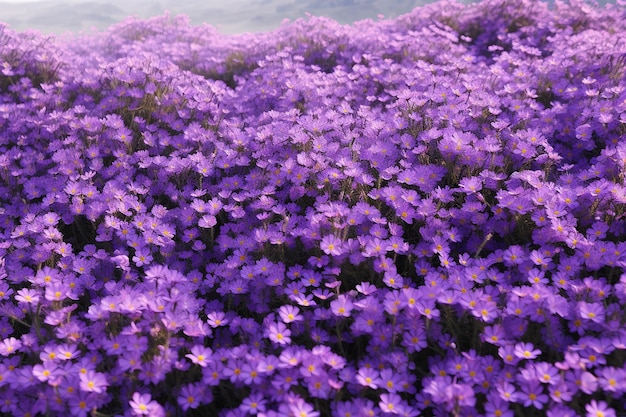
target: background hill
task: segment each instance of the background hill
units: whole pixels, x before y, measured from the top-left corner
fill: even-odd
[[[236,33],[266,31],[276,28],[285,19],[293,20],[305,16],[306,12],[316,15],[328,16],[341,23],[350,23],[382,14],[386,17],[394,17],[407,12],[418,6],[433,2],[426,0],[233,0],[225,1],[185,0],[123,0],[0,0],[0,22],[8,23],[12,29],[20,31],[34,29],[42,32],[59,34],[94,29],[103,30],[129,16],[147,18],[162,14],[167,10],[174,14],[188,14],[192,24],[208,23],[219,27],[223,33]],[[600,5],[614,0],[599,0]],[[473,0],[458,0],[467,3]]]

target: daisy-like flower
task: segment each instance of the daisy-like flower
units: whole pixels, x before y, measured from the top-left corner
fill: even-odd
[[[490,395],[485,403],[485,417],[514,417],[514,412],[509,407],[509,402],[504,400],[500,397],[496,395]]]
[[[202,401],[207,401],[206,395],[210,396],[211,390],[206,390],[199,384],[185,384],[182,388],[178,397],[177,402],[186,413],[190,409],[194,409],[199,407]]]
[[[533,345],[529,343],[520,342],[520,343],[515,344],[514,353],[515,356],[521,359],[534,359],[542,353],[539,349],[535,349]]]
[[[133,415],[137,416],[146,415],[150,416],[165,415],[164,411],[160,405],[155,401],[151,400],[151,395],[147,393],[146,394],[142,394],[136,391],[129,402]]]
[[[58,346],[57,351],[57,356],[59,360],[64,361],[73,359],[79,355],[79,352],[76,345],[70,344],[63,344]]]
[[[34,289],[24,288],[17,291],[15,298],[18,302],[29,304],[37,304],[40,299],[39,292]]]
[[[190,359],[193,363],[205,368],[208,364],[212,354],[213,353],[211,349],[200,345],[196,345],[191,348],[191,353],[184,356]]]
[[[327,235],[322,238],[320,243],[320,247],[325,254],[333,256],[337,256],[341,255],[342,251],[342,241],[338,238],[333,235]]]
[[[109,384],[105,374],[101,373],[91,370],[90,370],[85,373],[79,373],[80,381],[80,387],[82,391],[100,393],[104,392]]]
[[[362,367],[364,368],[360,368],[356,376],[357,382],[363,386],[368,387],[373,389],[377,389],[380,385],[382,381],[380,379],[378,371],[372,368]]]
[[[581,317],[583,318],[599,324],[604,323],[605,319],[605,314],[603,306],[599,303],[590,303],[581,301],[578,303],[578,307]]]
[[[59,369],[55,363],[51,361],[44,361],[43,364],[36,364],[32,369],[32,373],[38,380],[43,382],[47,382],[51,384],[55,381],[60,382],[60,374]]]
[[[260,393],[252,393],[242,401],[240,408],[241,410],[250,414],[255,415],[266,410],[266,405],[267,401],[263,398],[265,397]]]
[[[294,416],[299,417],[319,417],[320,413],[314,409],[314,407],[298,397],[293,403],[289,404],[289,410]]]
[[[341,293],[337,299],[332,301],[330,304],[331,309],[334,314],[338,316],[349,317],[354,306],[351,300],[345,295]]]
[[[606,402],[602,401],[591,400],[591,402],[585,406],[586,414],[587,417],[615,417],[616,415],[614,408],[610,408]]]
[[[380,395],[380,399],[379,406],[382,411],[387,414],[398,414],[399,409],[403,408],[404,402],[398,394],[392,393],[384,393]]]
[[[598,375],[598,382],[602,389],[611,392],[622,393],[626,392],[626,370],[620,368],[616,368],[611,366],[607,366],[599,370]]]
[[[3,340],[0,344],[0,355],[8,356],[14,353],[19,350],[22,346],[22,342],[14,337],[10,337]]]
[[[300,310],[296,307],[288,304],[289,305],[284,305],[280,307],[278,311],[281,318],[284,323],[289,323],[293,322],[302,321],[304,317],[300,314]]]
[[[537,379],[542,383],[547,384],[553,385],[560,381],[558,368],[547,362],[540,362],[535,364],[533,369]]]
[[[229,323],[229,319],[227,318],[225,313],[220,311],[216,311],[209,313],[207,316],[207,324],[213,328],[216,328],[222,326],[224,326]]]
[[[538,382],[531,382],[524,383],[521,390],[521,400],[525,407],[532,406],[538,409],[543,409],[544,405],[549,401],[549,397],[543,391],[542,385]]]
[[[475,177],[465,177],[459,182],[459,186],[462,191],[468,194],[476,193],[481,190],[483,185],[480,177],[473,176]]]
[[[269,333],[268,338],[273,342],[282,345],[286,345],[291,343],[291,337],[290,339],[291,332],[283,322],[278,322],[270,324],[269,329]]]

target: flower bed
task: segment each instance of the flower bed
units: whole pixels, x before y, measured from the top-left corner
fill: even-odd
[[[578,1],[553,7],[529,0],[486,0],[473,6],[441,1],[392,20],[363,21],[347,27],[316,16],[284,25],[271,33],[224,36],[209,26],[193,27],[182,16],[126,21],[103,33],[58,39],[0,28],[0,412],[15,416],[108,415],[335,416],[615,416],[623,409],[626,390],[626,240],[626,10],[621,4],[596,9]]]

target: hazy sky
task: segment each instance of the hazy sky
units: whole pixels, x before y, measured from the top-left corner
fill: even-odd
[[[162,14],[166,11],[176,14],[185,14],[189,16],[193,24],[207,23],[218,26],[223,33],[238,33],[252,31],[265,31],[278,27],[285,18],[292,20],[305,16],[305,12],[331,17],[343,23],[350,23],[355,20],[367,18],[374,18],[381,13],[390,17],[407,12],[429,0],[0,0],[0,21],[7,23],[15,30],[35,29],[48,33],[63,33],[69,31],[75,32],[94,28],[103,30],[129,16],[146,18]]]
[[[166,10],[175,15],[184,14],[189,16],[192,24],[208,23],[217,27],[222,33],[235,33],[265,31],[271,30],[279,26],[284,19],[294,20],[305,16],[306,12],[320,16],[327,16],[345,24],[367,18],[376,18],[380,13],[387,17],[393,17],[410,11],[417,6],[433,2],[433,0],[0,0],[0,21],[8,24],[12,29],[20,31],[33,29],[46,33],[58,33],[88,31],[93,29],[104,30],[130,16],[145,18],[163,14]],[[468,3],[476,0],[456,0]],[[615,0],[604,0],[600,3],[613,2]]]

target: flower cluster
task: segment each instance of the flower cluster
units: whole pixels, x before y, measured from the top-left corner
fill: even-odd
[[[549,6],[530,0],[485,0],[471,6],[443,0],[392,20],[364,21],[347,26],[316,16],[289,23],[270,33],[223,36],[210,26],[192,27],[185,18],[166,15],[149,20],[128,20],[103,33],[57,38],[0,28],[0,412],[15,416],[114,416],[217,415],[225,417],[410,416],[614,416],[625,407],[626,375],[626,10],[621,2],[596,9],[578,0]]]

